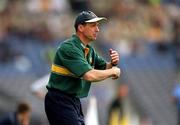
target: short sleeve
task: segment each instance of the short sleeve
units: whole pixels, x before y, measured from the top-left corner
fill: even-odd
[[[65,67],[74,74],[79,77],[83,76],[84,74],[85,73],[92,69],[92,68],[85,59],[83,54],[82,50],[78,49],[80,48],[74,47],[66,47],[66,44],[64,47],[60,47],[57,52],[60,59],[64,67]]]

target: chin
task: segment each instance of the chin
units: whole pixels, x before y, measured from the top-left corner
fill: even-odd
[[[93,40],[96,40],[97,38],[98,37],[94,37]]]
[[[98,38],[95,36],[91,36],[93,37],[89,37],[90,42],[91,41],[94,41]]]
[[[95,38],[91,38],[90,41],[95,41],[97,39]]]

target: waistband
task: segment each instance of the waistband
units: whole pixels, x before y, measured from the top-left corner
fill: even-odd
[[[48,91],[57,92],[70,97],[73,97],[78,98],[76,96],[78,95],[76,94],[71,94],[58,89],[54,88],[48,88],[47,87]]]

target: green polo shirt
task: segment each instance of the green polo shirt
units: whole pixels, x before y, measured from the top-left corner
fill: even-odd
[[[83,79],[82,78],[83,75],[90,70],[95,69],[97,69],[102,70],[106,68],[106,61],[99,56],[97,54],[93,48],[92,46],[88,45],[86,47],[84,46],[78,37],[79,36],[74,35],[69,39],[68,39],[60,44],[57,49],[52,67],[50,78],[48,83],[47,88],[53,88],[58,89],[65,92],[69,94],[75,94],[77,98],[78,97],[84,97],[88,96],[88,94],[91,84],[92,83]],[[85,55],[85,48],[88,47],[89,51],[86,57]]]

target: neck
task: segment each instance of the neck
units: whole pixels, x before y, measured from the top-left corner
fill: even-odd
[[[76,34],[84,45],[86,46],[87,45],[90,43],[90,40],[83,36],[85,35],[82,34],[77,32]]]

